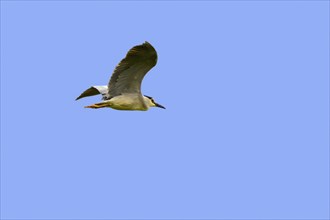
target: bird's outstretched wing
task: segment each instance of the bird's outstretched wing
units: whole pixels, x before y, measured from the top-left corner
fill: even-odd
[[[77,100],[85,97],[92,96],[100,94],[102,95],[103,99],[106,99],[107,98],[108,88],[107,86],[93,86],[91,87],[86,90],[78,97],[75,99]]]
[[[141,93],[141,84],[144,77],[149,70],[156,65],[157,61],[157,52],[150,43],[146,42],[141,45],[136,46],[129,50],[126,56],[117,66],[114,71],[108,84],[108,99],[123,93]]]

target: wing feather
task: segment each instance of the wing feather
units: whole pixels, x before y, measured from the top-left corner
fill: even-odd
[[[108,84],[108,92],[109,98],[119,95],[123,93],[141,93],[141,84],[144,77],[150,69],[156,65],[157,61],[157,52],[150,43],[146,42],[141,45],[136,46],[129,50],[126,56],[117,66],[114,71]]]

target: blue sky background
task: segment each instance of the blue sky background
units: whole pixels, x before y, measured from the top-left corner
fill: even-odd
[[[51,1],[1,1],[1,215],[2,219],[21,218],[25,219],[96,218],[116,219],[121,218],[176,218],[299,219],[329,219],[329,1],[253,1],[163,2]],[[99,101],[98,97],[74,101],[82,91],[92,85],[106,84],[114,68],[132,46],[148,40],[158,51],[158,65],[145,77],[142,92],[155,98],[166,110],[155,108],[147,112],[128,112],[109,109],[86,109],[82,107]]]

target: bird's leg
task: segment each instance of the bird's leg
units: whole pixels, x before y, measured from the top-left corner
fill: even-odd
[[[89,106],[85,106],[85,108],[93,108],[94,109],[106,107],[110,107],[109,103],[107,102],[100,102],[102,103],[97,103]]]

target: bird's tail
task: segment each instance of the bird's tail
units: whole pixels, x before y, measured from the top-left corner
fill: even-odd
[[[95,109],[99,108],[110,107],[110,106],[108,102],[100,102],[102,103],[97,103],[89,106],[85,106],[85,108],[91,108]]]

